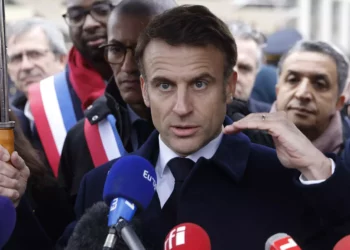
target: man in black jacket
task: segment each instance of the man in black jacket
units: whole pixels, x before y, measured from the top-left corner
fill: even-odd
[[[165,236],[174,226],[184,222],[192,222],[204,228],[210,237],[212,250],[235,249],[261,249],[270,236],[280,232],[285,232],[291,235],[302,249],[332,249],[335,243],[350,232],[349,169],[334,155],[325,155],[316,148],[311,143],[292,122],[288,121],[284,112],[252,114],[229,126],[226,118],[226,103],[235,87],[237,75],[232,69],[236,62],[237,51],[235,43],[226,26],[204,6],[182,6],[173,9],[153,19],[140,38],[136,53],[136,57],[142,72],[141,85],[145,104],[151,108],[153,122],[156,129],[136,154],[145,158],[154,164],[157,177],[156,193],[150,205],[142,215],[143,235],[155,245],[155,249],[163,249]],[[115,160],[88,173],[83,179],[76,204],[76,211],[80,217],[88,207],[101,200],[105,179]],[[276,151],[250,142],[246,136],[240,133],[244,129],[266,130],[272,135],[276,146]]]
[[[150,119],[150,113],[142,98],[139,78],[140,72],[133,56],[138,37],[149,21],[151,17],[161,13],[165,10],[177,5],[173,0],[161,1],[141,1],[137,3],[127,0],[119,4],[112,12],[109,19],[107,28],[108,38],[108,44],[104,45],[105,58],[113,70],[114,78],[109,82],[104,95],[92,104],[85,113],[86,119],[82,120],[69,131],[63,147],[58,177],[60,182],[71,196],[73,204],[82,178],[88,171],[122,155],[127,152],[131,152],[138,149],[143,143],[154,128]]]

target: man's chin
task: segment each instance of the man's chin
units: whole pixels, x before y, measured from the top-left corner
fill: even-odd
[[[79,50],[80,53],[83,57],[84,58],[92,62],[100,62],[105,61],[103,54],[103,52],[97,47],[90,47],[88,46],[82,50]]]

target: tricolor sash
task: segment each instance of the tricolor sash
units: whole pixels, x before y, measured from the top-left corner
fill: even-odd
[[[60,73],[43,80],[38,84],[33,85],[29,88],[28,97],[30,104],[31,111],[34,117],[36,127],[42,144],[47,158],[55,176],[57,177],[60,157],[67,132],[67,131],[77,123],[77,119],[75,114],[66,76],[66,70]]]
[[[116,120],[114,116],[110,114],[107,117],[96,124],[91,124],[88,119],[85,119],[84,126],[84,131],[87,144],[95,167],[102,165],[107,162],[122,156],[127,153],[123,145],[122,141],[116,128]]]

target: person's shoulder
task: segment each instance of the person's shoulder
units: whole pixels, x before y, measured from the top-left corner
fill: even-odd
[[[262,145],[254,143],[250,143],[250,151],[249,160],[250,164],[265,168],[265,167],[268,168],[272,167],[281,166],[281,164],[277,156],[276,150],[272,148]]]
[[[12,105],[11,110],[16,117],[20,120],[25,119],[27,119],[25,116],[24,112],[16,107],[14,105],[13,107]]]
[[[81,141],[84,137],[84,128],[85,118],[84,118],[80,120],[73,126],[73,127],[69,129],[66,136],[66,140],[72,140],[75,142],[81,142]]]
[[[113,165],[119,158],[110,161],[100,166],[95,168],[90,171],[84,176],[85,182],[94,183],[91,185],[95,185],[96,182],[103,181],[103,184],[109,171]]]

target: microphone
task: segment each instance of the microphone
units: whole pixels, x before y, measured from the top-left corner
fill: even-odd
[[[265,246],[265,250],[301,250],[301,249],[292,238],[288,235],[284,233],[277,233],[269,238],[266,243]]]
[[[350,249],[350,235],[344,237],[334,246],[333,250],[346,250]]]
[[[179,225],[178,225],[171,230],[167,236],[164,245],[164,250],[211,250],[211,246],[210,239],[208,235],[203,228],[198,225],[191,223],[184,223]]]
[[[95,203],[91,208],[90,207],[77,223],[65,249],[66,250],[99,250],[103,247],[106,237],[108,234],[108,229],[106,226],[108,219],[109,208],[103,201]],[[116,242],[114,249],[121,250],[129,250],[128,246],[126,245],[124,241],[119,238]],[[131,226],[140,234],[140,224],[136,217],[132,221]]]
[[[144,249],[140,241],[135,234],[127,224],[133,217],[137,209],[141,211],[146,209],[149,205],[152,199],[156,189],[156,175],[154,167],[145,159],[139,156],[133,155],[123,156],[117,161],[116,161],[108,173],[104,187],[103,198],[106,204],[110,204],[110,209],[108,219],[108,224],[110,230],[105,243],[105,249],[112,249],[116,239],[116,232],[123,237],[124,240],[131,250],[140,250]]]
[[[11,201],[11,200],[6,197],[0,196],[0,249],[2,249],[5,245],[9,239],[15,227],[16,223],[16,211],[14,206]]]

